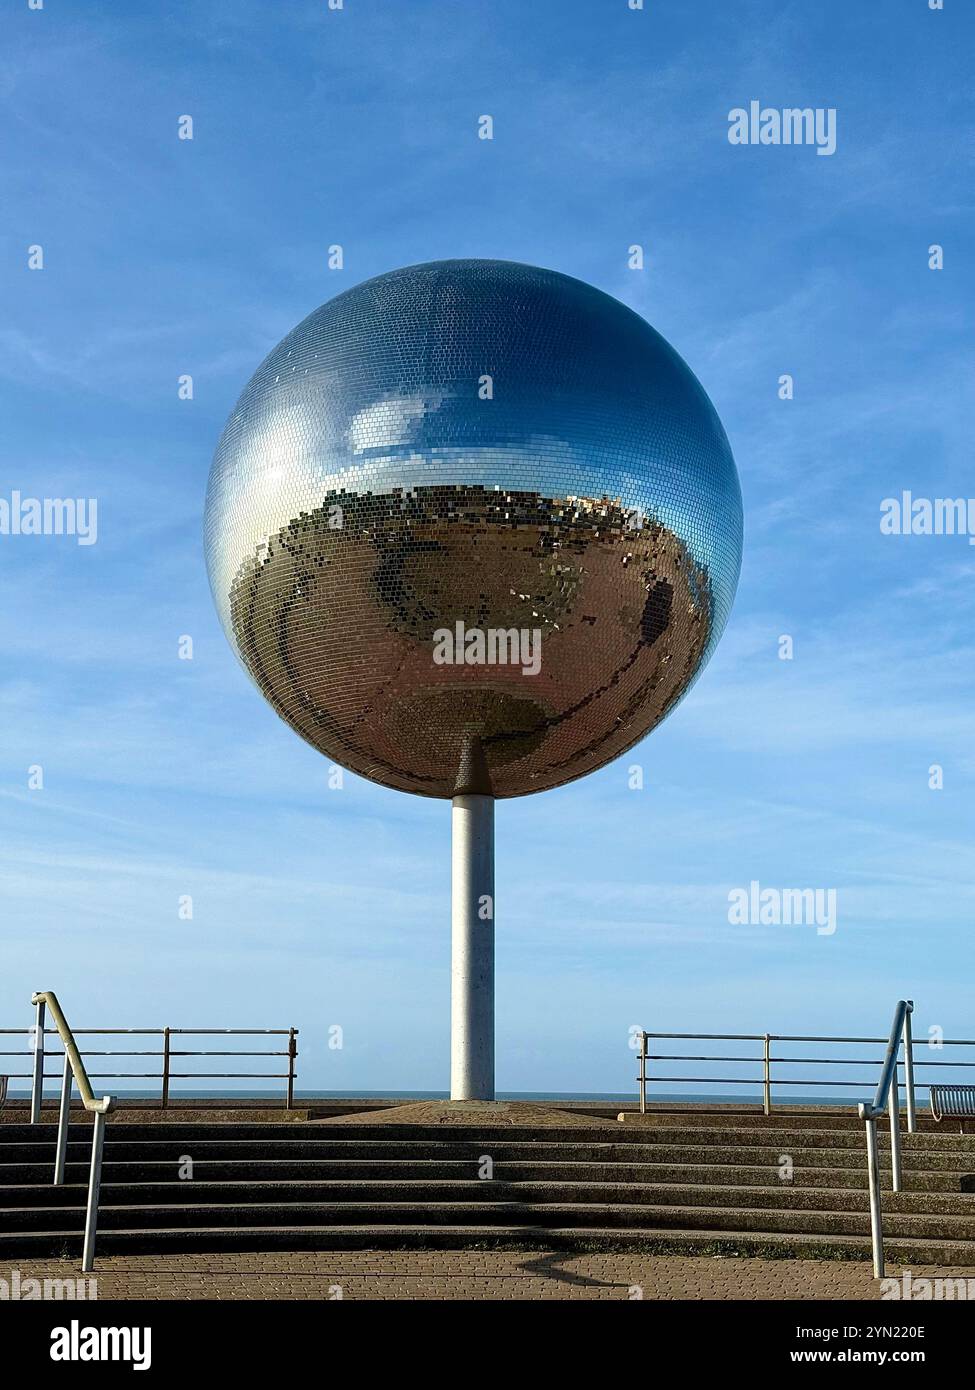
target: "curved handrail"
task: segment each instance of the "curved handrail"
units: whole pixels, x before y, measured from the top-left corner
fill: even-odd
[[[902,1190],[902,1174],[900,1128],[900,1107],[897,1069],[900,1046],[903,1040],[907,1107],[908,1129],[913,1132],[915,1123],[911,1021],[913,1000],[900,1000],[897,1004],[879,1082],[872,1102],[861,1102],[858,1107],[859,1117],[865,1121],[871,1234],[874,1274],[878,1279],[883,1277],[885,1266],[883,1238],[880,1156],[877,1137],[877,1121],[889,1108],[891,1184],[894,1193]]]
[[[81,1262],[82,1272],[87,1273],[92,1270],[94,1263],[106,1115],[114,1108],[114,1098],[108,1095],[96,1101],[84,1063],[56,995],[52,990],[32,993],[32,1002],[36,1007],[37,1046],[35,1052],[35,1097],[32,1103],[32,1123],[39,1122],[43,1087],[43,1039],[45,1010],[50,1009],[63,1045],[65,1057],[55,1156],[54,1185],[60,1185],[64,1180],[70,1112],[72,1077],[77,1084],[85,1109],[93,1113],[91,1158]]]
[[[98,1114],[107,1114],[114,1108],[115,1102],[114,1097],[106,1096],[99,1100],[95,1098],[85,1066],[77,1047],[73,1034],[66,1020],[56,995],[53,991],[33,992],[31,1002],[36,1005],[45,1004],[50,1010],[71,1066],[85,1109]]]
[[[913,1000],[900,1000],[896,1008],[881,1074],[873,1101],[859,1103],[858,1112],[861,1119],[876,1119],[882,1116],[886,1111],[898,1061],[898,1054],[906,1018],[913,1010]]]

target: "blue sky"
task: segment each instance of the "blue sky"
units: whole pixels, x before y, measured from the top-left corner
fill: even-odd
[[[915,997],[917,1026],[972,1037],[974,550],[963,536],[881,536],[880,501],[904,488],[927,498],[972,495],[972,8],[956,0],[931,13],[926,0],[648,1],[641,13],[620,0],[349,0],[335,13],[320,0],[191,0],[139,5],[47,0],[42,11],[8,5],[0,77],[4,217],[0,226],[0,495],[97,497],[98,544],[61,537],[0,536],[0,1025],[28,1023],[30,991],[53,987],[77,1023],[300,1027],[302,1086],[339,1090],[445,1088],[448,1074],[449,807],[348,779],[341,793],[327,789],[327,764],[276,719],[237,666],[213,612],[202,556],[201,516],[210,456],[239,391],[270,348],[318,303],[384,269],[440,257],[494,256],[550,266],[598,285],[645,315],[692,365],[722,416],[741,472],[747,534],[738,600],[717,655],[687,700],[632,756],[564,789],[498,807],[498,1088],[629,1091],[634,1070],[626,1030],[884,1032],[897,997]],[[837,888],[838,930],[728,924],[728,891],[754,880],[772,886]],[[837,150],[729,144],[728,111],[749,104],[836,108]],[[645,270],[627,269],[630,244],[645,246]],[[481,114],[494,116],[495,140],[477,140]],[[644,791],[626,785],[632,762],[644,765]],[[327,269],[332,243],[344,246],[345,269]],[[182,373],[194,376],[194,400],[177,399]],[[193,115],[194,140],[176,139],[182,114]],[[44,270],[27,269],[28,246],[40,244]],[[178,660],[180,635],[193,636],[193,661]],[[179,920],[179,895],[193,895],[193,920]],[[928,269],[933,243],[944,246],[944,270]],[[779,660],[780,635],[794,638],[794,660]],[[784,373],[794,376],[794,400],[778,399]],[[327,1049],[332,1024],[343,1026],[344,1048]],[[943,790],[929,789],[930,765],[943,766]],[[28,768],[39,763],[44,789],[28,789]]]

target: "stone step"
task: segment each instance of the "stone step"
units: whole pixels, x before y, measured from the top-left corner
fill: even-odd
[[[167,1205],[293,1203],[382,1202],[521,1201],[531,1203],[692,1205],[863,1213],[869,1210],[867,1190],[831,1187],[819,1188],[766,1180],[766,1185],[719,1185],[683,1180],[672,1182],[510,1179],[496,1174],[493,1180],[481,1180],[468,1176],[449,1179],[420,1178],[402,1175],[395,1179],[362,1177],[328,1182],[270,1181],[217,1182],[205,1180],[102,1184],[101,1201],[104,1207]],[[18,1211],[83,1206],[87,1189],[83,1181],[59,1185],[25,1185],[0,1189],[0,1223],[10,1208]],[[975,1235],[975,1193],[909,1192],[884,1192],[884,1213],[957,1215],[969,1218]]]
[[[496,1162],[532,1163],[542,1161],[620,1163],[648,1162],[671,1165],[700,1164],[705,1157],[708,1166],[763,1167],[778,1170],[781,1158],[790,1157],[794,1169],[831,1168],[866,1172],[866,1156],[862,1150],[842,1148],[810,1148],[787,1142],[770,1147],[750,1146],[715,1147],[654,1145],[546,1145],[500,1140],[486,1144],[460,1144],[431,1140],[425,1143],[378,1141],[337,1141],[325,1147],[284,1140],[268,1147],[256,1141],[170,1143],[158,1141],[105,1145],[105,1171],[135,1163],[160,1164],[174,1172],[188,1154],[196,1162],[270,1162],[298,1162],[323,1161],[416,1163],[426,1161],[446,1161],[478,1164],[486,1153]],[[904,1149],[904,1174],[948,1173],[975,1178],[975,1155],[953,1150]],[[18,1172],[32,1166],[44,1181],[44,1170],[53,1173],[54,1146],[38,1154],[34,1145],[15,1145],[0,1148],[0,1171]],[[69,1165],[87,1165],[90,1145],[70,1141],[67,1154]],[[882,1166],[889,1167],[889,1153],[882,1153]]]
[[[740,1133],[727,1127],[716,1130],[659,1127],[640,1130],[623,1139],[621,1130],[611,1129],[595,1135],[575,1130],[570,1137],[554,1140],[541,1137],[541,1131],[530,1132],[527,1137],[506,1126],[472,1137],[469,1133],[427,1129],[421,1136],[403,1135],[389,1125],[376,1134],[363,1133],[360,1127],[344,1126],[336,1132],[314,1131],[309,1127],[270,1128],[275,1132],[244,1136],[213,1131],[211,1125],[183,1134],[173,1134],[170,1127],[156,1126],[143,1136],[125,1127],[108,1128],[104,1148],[119,1155],[146,1153],[151,1145],[164,1146],[168,1152],[190,1143],[243,1152],[307,1153],[352,1152],[354,1147],[384,1146],[385,1151],[415,1152],[419,1148],[483,1149],[485,1145],[531,1144],[535,1152],[610,1149],[624,1154],[648,1147],[743,1148],[794,1146],[865,1152],[864,1133],[827,1130],[752,1130]],[[941,1133],[901,1134],[904,1152],[943,1152],[969,1158],[975,1165],[975,1137]],[[40,1139],[34,1134],[13,1140],[0,1135],[0,1154],[43,1157],[54,1154],[54,1135]],[[68,1143],[82,1150],[90,1147],[90,1136],[77,1126],[70,1127]],[[881,1149],[889,1149],[889,1133],[882,1129],[878,1136]]]
[[[538,1228],[511,1224],[494,1227],[446,1225],[435,1227],[385,1224],[319,1227],[210,1227],[187,1231],[112,1230],[99,1236],[98,1255],[240,1251],[323,1251],[405,1249],[475,1249],[482,1248],[592,1250],[631,1250],[642,1253],[694,1253],[774,1257],[871,1259],[871,1242],[865,1237],[771,1232],[734,1234],[724,1230],[671,1228],[659,1233],[612,1227]],[[970,1241],[903,1240],[885,1240],[887,1260],[908,1264],[963,1268],[975,1264],[975,1249]],[[80,1257],[82,1236],[74,1231],[53,1229],[42,1232],[0,1233],[0,1260],[13,1258]]]
[[[146,1124],[118,1121],[114,1115],[109,1117],[106,1127],[106,1142],[133,1142],[160,1139],[171,1143],[192,1140],[262,1141],[271,1146],[296,1140],[310,1144],[329,1141],[382,1140],[423,1141],[431,1136],[431,1126],[416,1124],[337,1124],[327,1121],[299,1123],[178,1123]],[[438,1139],[477,1142],[503,1134],[514,1139],[527,1139],[546,1144],[567,1141],[608,1141],[630,1143],[630,1132],[617,1122],[605,1121],[591,1127],[575,1125],[559,1128],[534,1125],[472,1126],[451,1124],[434,1128]],[[56,1140],[57,1125],[37,1126],[8,1124],[0,1127],[0,1148],[8,1143],[31,1142],[53,1145]],[[90,1125],[72,1119],[68,1135],[91,1145]],[[633,1134],[634,1142],[641,1142],[642,1134]]]
[[[863,1126],[820,1116],[692,1116],[662,1112],[635,1123],[549,1130],[525,1126],[355,1126],[330,1123],[111,1123],[107,1129],[98,1250],[302,1249],[392,1247],[404,1241],[430,1246],[445,1238],[456,1245],[569,1243],[569,1248],[613,1247],[613,1240],[647,1249],[669,1240],[697,1248],[746,1242],[751,1253],[841,1249],[857,1259],[870,1253]],[[900,1240],[913,1260],[975,1265],[975,1138],[928,1128],[904,1139],[905,1193],[883,1193],[887,1251]],[[65,1187],[52,1187],[55,1129],[8,1123],[0,1127],[0,1253],[74,1253],[83,1227],[91,1131],[71,1125]],[[880,1129],[884,1187],[889,1187],[889,1134]],[[178,1172],[187,1155],[194,1160],[194,1180],[179,1181]],[[485,1154],[495,1162],[492,1181],[477,1177]],[[793,1182],[780,1181],[780,1161],[786,1155],[792,1160]]]
[[[468,1179],[480,1164],[478,1159],[321,1158],[301,1159],[264,1158],[260,1159],[195,1159],[194,1180],[238,1182],[287,1181],[299,1182],[350,1179]],[[778,1166],[705,1163],[673,1163],[540,1159],[526,1161],[505,1158],[495,1162],[495,1175],[514,1181],[641,1181],[767,1185],[778,1180]],[[119,1161],[107,1158],[103,1168],[103,1185],[145,1182],[172,1182],[174,1161]],[[866,1188],[866,1164],[851,1168],[800,1166],[793,1174],[793,1185]],[[53,1173],[53,1158],[42,1162],[0,1164],[0,1187],[50,1186]],[[961,1176],[953,1171],[911,1172],[912,1185],[934,1191],[959,1192]],[[87,1183],[88,1161],[68,1161],[65,1176],[68,1183]],[[882,1164],[882,1172],[889,1173],[889,1165]]]
[[[869,1214],[858,1212],[668,1204],[482,1200],[478,1201],[256,1202],[231,1206],[199,1202],[170,1205],[102,1206],[99,1213],[99,1233],[123,1229],[144,1229],[147,1238],[164,1229],[260,1228],[278,1225],[311,1226],[405,1224],[413,1226],[461,1225],[553,1227],[626,1228],[654,1232],[670,1228],[722,1230],[732,1233],[798,1233],[828,1236],[869,1236]],[[975,1263],[975,1221],[966,1216],[885,1212],[884,1231],[891,1238],[967,1241]],[[84,1207],[6,1209],[3,1214],[3,1233],[84,1229]]]
[[[575,1107],[571,1131],[579,1132],[578,1120],[590,1120],[594,1129],[610,1123],[628,1127],[661,1125],[711,1128],[788,1127],[835,1128],[862,1132],[863,1126],[854,1103],[845,1108],[775,1108],[767,1117],[760,1108],[717,1110],[700,1107],[665,1106],[651,1100],[647,1114],[642,1116],[631,1102],[592,1107],[592,1111]],[[388,1106],[364,1103],[358,1106],[343,1102],[341,1110],[320,1106],[282,1110],[228,1108],[216,1113],[211,1110],[174,1107],[167,1111],[121,1104],[113,1113],[109,1122],[115,1127],[187,1129],[203,1125],[222,1130],[263,1127],[269,1129],[303,1126],[332,1127],[338,1115],[374,1113],[379,1116]],[[37,1132],[27,1121],[28,1105],[14,1100],[0,1117],[0,1133],[14,1129]],[[918,1107],[916,1121],[920,1131],[946,1129],[956,1133],[956,1121],[936,1123],[925,1103]],[[58,1123],[57,1101],[45,1101],[41,1124],[53,1131]],[[90,1125],[92,1117],[75,1102],[72,1107],[71,1124]],[[901,1106],[902,1122],[906,1124],[906,1110]],[[867,1086],[865,1098],[869,1098],[872,1089]]]
[[[238,1182],[308,1182],[348,1179],[468,1179],[478,1162],[470,1159],[294,1159],[224,1160],[202,1159],[194,1162],[195,1180]],[[675,1163],[520,1160],[504,1159],[495,1163],[495,1175],[512,1181],[681,1182],[708,1185],[774,1185],[780,1181],[777,1164],[750,1165],[690,1162]],[[818,1167],[803,1163],[793,1170],[792,1187],[827,1187],[867,1189],[866,1163],[856,1167]],[[105,1162],[103,1184],[117,1184],[172,1181],[175,1164],[171,1161]],[[975,1177],[952,1170],[919,1170],[912,1165],[904,1175],[910,1191],[975,1192]],[[41,1163],[0,1164],[0,1187],[51,1186],[53,1161]],[[88,1161],[71,1161],[65,1166],[67,1183],[87,1183]],[[889,1187],[889,1164],[881,1163],[885,1189]]]
[[[822,1110],[773,1112],[767,1116],[760,1110],[752,1111],[731,1110],[727,1112],[652,1109],[644,1116],[633,1110],[619,1112],[617,1119],[626,1130],[632,1127],[651,1128],[656,1125],[710,1128],[811,1128],[818,1129],[831,1128],[863,1133],[864,1121],[860,1119],[854,1104],[848,1110],[840,1113]],[[927,1110],[919,1110],[915,1118],[919,1130],[935,1132],[946,1128],[951,1132],[957,1132],[955,1122],[938,1123]],[[906,1111],[901,1107],[902,1128],[906,1127]],[[871,1099],[872,1093],[868,1087],[864,1099]]]
[[[510,1142],[532,1142],[545,1146],[609,1143],[628,1146],[648,1143],[772,1145],[788,1141],[819,1147],[865,1148],[863,1122],[847,1125],[815,1121],[797,1123],[794,1116],[773,1121],[761,1115],[754,1123],[713,1123],[669,1115],[665,1117],[633,1117],[634,1122],[562,1129],[523,1126],[483,1127],[453,1125],[436,1130],[436,1142],[481,1144],[503,1138]],[[389,1143],[430,1142],[431,1127],[416,1125],[352,1125],[323,1122],[276,1124],[133,1124],[110,1121],[106,1130],[106,1145],[145,1142],[255,1142],[275,1146],[291,1143],[318,1144],[378,1141]],[[904,1147],[959,1150],[975,1155],[975,1134],[962,1135],[937,1125],[911,1135],[901,1130]],[[53,1151],[56,1127],[9,1124],[0,1127],[0,1151],[8,1145],[30,1144]],[[70,1141],[91,1144],[86,1127],[73,1121],[68,1132]],[[880,1145],[889,1145],[888,1128],[884,1122],[877,1127]]]

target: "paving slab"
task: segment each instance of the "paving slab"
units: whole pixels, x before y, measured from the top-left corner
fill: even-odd
[[[335,1299],[476,1301],[487,1300],[672,1300],[762,1301],[879,1300],[883,1290],[867,1265],[858,1262],[730,1257],[643,1256],[625,1253],[574,1254],[556,1251],[361,1251],[260,1254],[109,1256],[98,1259],[95,1272],[98,1298],[137,1300],[319,1300]],[[0,1276],[10,1288],[14,1279],[61,1280],[79,1277],[77,1262],[68,1260],[0,1261]],[[966,1269],[913,1265],[911,1278],[970,1279],[969,1290],[975,1296],[975,1267]],[[904,1268],[891,1264],[887,1275],[901,1280]]]
[[[611,1118],[597,1116],[542,1103],[493,1101],[420,1101],[394,1106],[382,1111],[352,1113],[320,1121],[330,1126],[340,1125],[353,1128],[359,1125],[375,1126],[420,1125],[425,1126],[508,1127],[604,1129],[615,1133],[619,1123]]]

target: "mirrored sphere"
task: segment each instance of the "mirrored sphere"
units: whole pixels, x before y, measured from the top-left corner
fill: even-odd
[[[507,261],[454,260],[407,267],[362,283],[316,309],[269,354],[241,395],[215,451],[206,501],[205,544],[210,583],[224,629],[240,660],[277,713],[327,758],[388,787],[438,797],[479,789],[503,798],[551,788],[593,771],[633,746],[671,711],[707,662],[728,617],[741,564],[742,510],[737,473],[725,432],[705,392],[683,360],[648,323],[612,297],[567,275]]]

